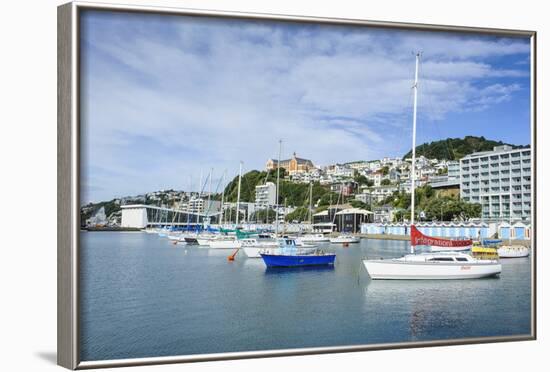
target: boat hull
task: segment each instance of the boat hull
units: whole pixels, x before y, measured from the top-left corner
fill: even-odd
[[[271,254],[273,255],[282,252],[282,249],[278,247],[244,247],[243,245],[242,250],[248,258],[262,258],[260,253]],[[304,248],[300,247],[300,251],[306,253],[313,252],[316,248],[312,247]]]
[[[371,279],[395,279],[416,280],[443,279],[447,280],[460,279],[475,279],[499,275],[502,269],[500,263],[485,263],[481,264],[475,263],[448,263],[408,262],[393,260],[363,260],[363,263],[368,272]]]
[[[498,248],[497,251],[499,258],[521,258],[528,257],[529,255],[529,249],[525,247],[510,247],[505,246]]]
[[[331,238],[330,241],[331,243],[342,244],[348,243],[349,244],[359,243],[361,239],[357,238]]]
[[[184,242],[189,245],[198,245],[198,242],[196,237],[184,237]]]
[[[262,252],[261,256],[265,263],[267,267],[288,267],[311,266],[317,266],[334,265],[336,254],[314,255],[279,255],[263,254]]]
[[[241,242],[237,240],[214,240],[210,241],[208,246],[212,249],[234,249],[241,248]]]

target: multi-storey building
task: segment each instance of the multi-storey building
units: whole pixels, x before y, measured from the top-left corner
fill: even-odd
[[[267,208],[276,204],[276,185],[272,182],[267,182],[262,185],[257,185],[255,188],[255,207],[258,209]]]
[[[307,172],[315,168],[315,167],[312,161],[308,159],[298,158],[294,152],[291,159],[281,160],[280,163],[275,159],[268,159],[266,166],[266,170],[270,171],[271,170],[277,169],[278,165],[282,168],[286,170],[290,174],[296,173]]]
[[[203,213],[205,209],[205,200],[201,197],[197,197],[195,198],[191,198],[187,203],[187,207],[183,209],[187,212],[192,213]]]
[[[201,213],[212,214],[216,213],[220,210],[221,206],[220,201],[213,200],[209,200],[202,197],[192,197],[188,202],[180,206],[178,203],[177,208],[185,212],[192,213]]]
[[[530,148],[513,149],[510,145],[496,146],[493,151],[478,152],[466,156],[460,160],[460,195],[463,200],[473,203],[479,203],[482,207],[482,218],[487,219],[497,219],[510,218],[510,208],[511,210],[511,218],[515,220],[530,220],[531,214],[531,152]]]

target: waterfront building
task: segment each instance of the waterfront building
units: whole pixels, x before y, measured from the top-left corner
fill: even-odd
[[[335,229],[335,225],[329,215],[329,209],[313,214],[313,225],[312,227],[314,232],[319,233],[332,233]]]
[[[255,205],[256,209],[263,209],[267,208],[276,204],[276,185],[272,182],[267,182],[262,185],[257,185],[255,188]]]
[[[339,232],[353,233],[357,233],[361,232],[361,225],[364,223],[368,223],[373,221],[373,212],[367,210],[356,208],[347,208],[339,211],[335,213],[335,217],[336,230]]]
[[[334,222],[335,218],[335,214],[340,211],[347,209],[351,209],[352,207],[351,205],[346,203],[347,204],[341,204],[331,205],[324,211],[313,214],[313,221],[314,225],[330,223]]]
[[[531,152],[530,148],[515,149],[507,145],[494,147],[493,151],[478,152],[466,156],[460,160],[460,196],[464,201],[482,204],[482,219],[502,219],[511,218],[515,220],[530,220],[531,214]]]
[[[448,238],[469,238],[473,240],[496,237],[503,240],[507,239],[528,240],[531,238],[531,224],[519,221],[515,222],[511,225],[506,221],[486,223],[488,222],[419,222],[416,226],[423,234],[435,237]],[[396,235],[406,236],[410,234],[409,224],[405,223],[397,223],[376,222],[372,223],[365,223],[361,225],[361,233],[366,234],[373,234]]]
[[[206,215],[203,213],[192,214],[181,210],[177,210],[172,208],[160,207],[152,205],[136,204],[121,205],[121,227],[126,228],[144,228],[148,226],[182,226],[199,224],[200,225],[206,222],[219,213],[212,215]]]
[[[290,174],[296,173],[307,172],[315,168],[314,164],[311,160],[297,157],[294,151],[292,158],[280,161],[280,167],[286,170]],[[266,164],[266,170],[269,171],[277,169],[278,165],[278,159],[269,159]]]

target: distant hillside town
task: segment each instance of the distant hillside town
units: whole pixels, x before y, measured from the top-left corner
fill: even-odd
[[[277,214],[281,222],[293,222],[328,223],[341,208],[335,209],[336,205],[344,205],[355,214],[361,214],[361,222],[403,222],[410,218],[410,202],[412,161],[410,157],[398,158],[387,157],[369,161],[357,161],[319,166],[312,160],[298,156],[295,151],[291,158],[283,160],[267,159],[265,169],[250,171],[243,175],[238,206],[238,222],[254,222],[273,223]],[[497,221],[507,219],[531,221],[531,153],[529,147],[508,145],[490,141],[497,144],[488,150],[470,152],[457,160],[446,158],[431,158],[418,154],[414,168],[417,191],[418,219],[428,221],[461,221],[474,220]],[[236,218],[238,176],[222,190],[214,192],[203,191],[199,192],[164,190],[83,206],[81,212],[82,225],[91,226],[124,226],[121,210],[130,205],[152,206],[148,210],[148,219],[161,221],[164,214],[176,211],[202,222],[219,223]],[[461,146],[461,151],[470,151],[480,148],[486,149],[488,143],[467,137],[463,140],[470,146],[468,150],[466,145]],[[277,203],[276,178],[278,168],[280,173],[279,203]],[[431,143],[432,152],[439,147],[439,143]]]

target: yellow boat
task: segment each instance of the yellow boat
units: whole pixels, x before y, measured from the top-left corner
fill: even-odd
[[[491,247],[476,246],[472,246],[472,254],[476,256],[490,257],[494,257],[498,258],[498,253],[497,248]]]

